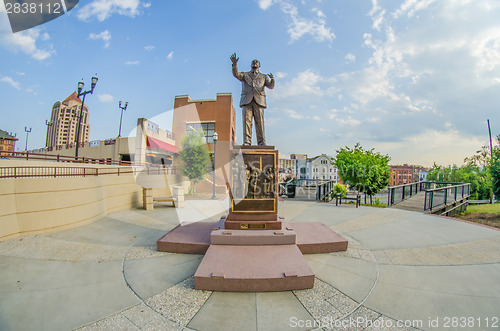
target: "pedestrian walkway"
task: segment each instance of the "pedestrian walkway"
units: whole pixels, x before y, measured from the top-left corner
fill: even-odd
[[[322,222],[349,240],[347,252],[305,255],[316,276],[315,287],[309,290],[261,293],[227,293],[194,290],[192,277],[203,256],[156,252],[156,240],[177,225],[179,217],[175,208],[158,206],[154,211],[132,210],[115,213],[91,224],[73,229],[0,242],[0,330],[110,330],[308,330],[331,326],[336,330],[414,330],[452,330],[451,318],[472,317],[466,329],[497,329],[500,301],[500,231],[452,219],[392,208],[376,208],[287,200],[280,204],[279,214],[292,222]],[[205,221],[216,221],[224,211],[218,207],[219,201],[213,201],[213,208],[196,208],[197,202],[189,202],[199,216],[201,210],[211,210]],[[205,201],[198,204],[211,204]]]
[[[425,192],[421,192],[409,198],[391,206],[391,208],[399,209],[404,210],[415,211],[420,212],[424,212],[425,196]]]

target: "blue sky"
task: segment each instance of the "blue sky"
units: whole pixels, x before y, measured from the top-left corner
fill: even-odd
[[[313,156],[323,153],[334,155],[338,148],[358,143],[393,157],[391,163],[440,164],[458,164],[488,142],[486,118],[490,119],[494,136],[500,133],[500,2],[495,0],[453,0],[359,1],[337,0],[260,0],[218,1],[82,0],[75,9],[50,22],[23,32],[12,34],[3,4],[0,8],[0,104],[2,115],[0,129],[17,133],[19,147],[24,150],[25,140],[24,126],[32,127],[29,142],[29,149],[44,147],[47,120],[53,103],[72,94],[82,77],[88,88],[91,76],[98,73],[99,81],[93,96],[87,96],[86,103],[90,109],[91,140],[115,137],[118,133],[119,115],[118,101],[129,101],[129,107],[124,115],[123,132],[132,131],[138,117],[152,118],[172,109],[175,95],[188,94],[194,99],[213,99],[218,92],[232,92],[237,114],[237,140],[241,143],[241,118],[238,103],[241,85],[231,74],[230,53],[238,53],[240,71],[249,70],[251,59],[259,59],[263,73],[272,72],[276,78],[276,88],[268,93],[268,108],[265,114],[267,142],[276,146],[282,154],[303,153]]]

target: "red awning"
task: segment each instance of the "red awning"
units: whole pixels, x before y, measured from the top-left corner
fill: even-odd
[[[151,137],[147,137],[147,146],[151,148],[157,148],[174,153],[178,153],[178,149],[173,145],[167,143]]]

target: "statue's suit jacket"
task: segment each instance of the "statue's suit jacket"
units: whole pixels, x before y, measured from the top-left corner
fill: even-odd
[[[272,89],[274,88],[274,80],[269,78],[267,75],[261,73],[255,74],[252,72],[238,72],[237,66],[233,66],[232,69],[233,74],[236,78],[242,82],[242,90],[240,102],[240,107],[246,106],[251,103],[253,98],[260,107],[267,108],[266,101],[265,87]]]

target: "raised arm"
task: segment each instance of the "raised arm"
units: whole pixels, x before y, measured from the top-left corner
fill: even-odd
[[[236,53],[233,53],[230,57],[230,58],[232,62],[232,72],[234,77],[241,81],[242,79],[243,81],[243,73],[238,72],[237,65],[239,58],[236,57]]]
[[[269,73],[268,76],[269,79],[266,79],[265,86],[269,88],[269,89],[273,89],[275,84],[275,82],[274,77],[272,73]]]

